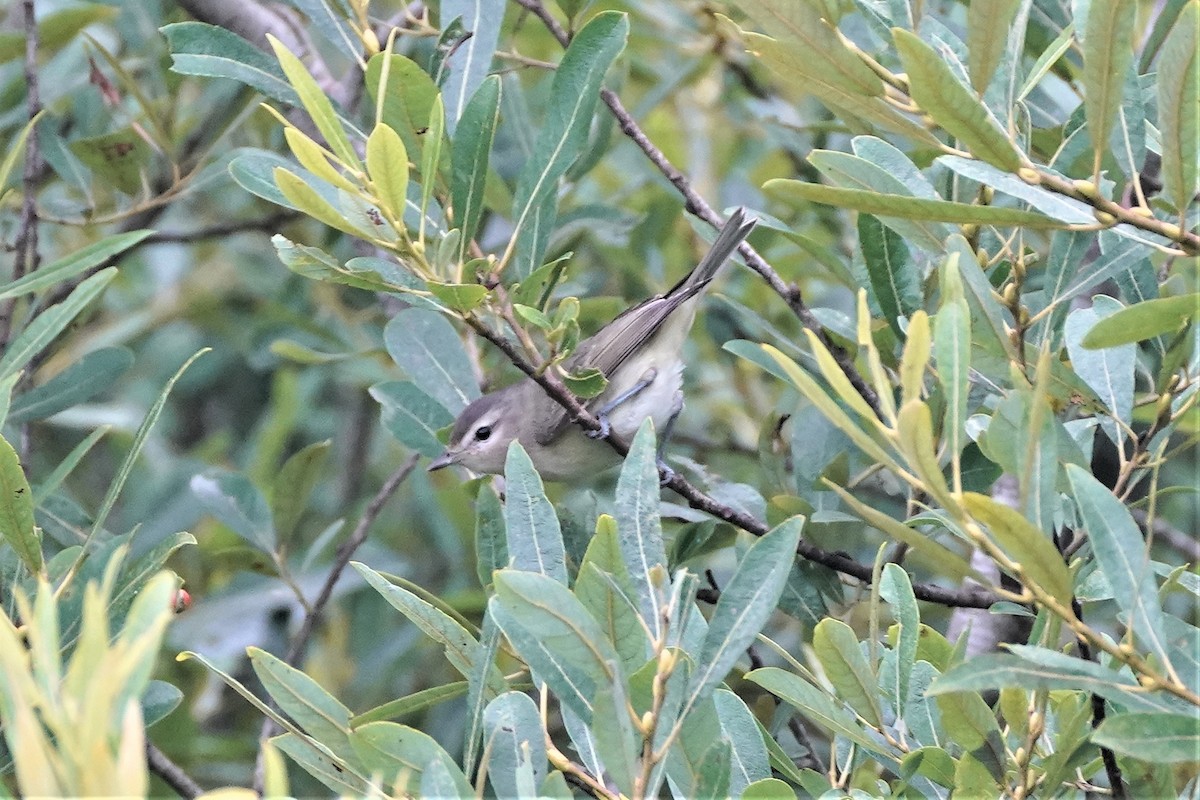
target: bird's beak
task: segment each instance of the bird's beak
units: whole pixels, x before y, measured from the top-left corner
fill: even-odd
[[[426,470],[430,472],[442,469],[453,464],[457,463],[459,454],[448,449],[431,461]]]

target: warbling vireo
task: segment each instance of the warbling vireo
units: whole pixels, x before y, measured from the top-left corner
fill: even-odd
[[[628,442],[646,417],[651,417],[660,433],[659,464],[664,467],[661,450],[682,407],[682,347],[693,323],[698,302],[720,268],[757,222],[740,207],[731,215],[701,263],[665,294],[648,299],[624,312],[580,344],[562,366],[570,372],[595,367],[609,380],[603,392],[586,403],[602,425],[601,432],[587,432],[571,423],[567,411],[530,378],[485,395],[470,403],[456,419],[446,451],[429,465],[430,472],[457,463],[477,473],[503,474],[508,446],[518,439],[545,480],[568,481],[595,474],[621,460],[617,453],[599,438],[611,431]]]

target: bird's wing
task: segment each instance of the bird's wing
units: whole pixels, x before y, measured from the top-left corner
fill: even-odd
[[[574,354],[565,362],[564,367],[571,372],[593,367],[610,379],[619,366],[627,361],[631,355],[646,345],[672,314],[707,288],[720,268],[754,226],[756,219],[748,219],[744,209],[739,208],[730,217],[701,263],[664,295],[653,297],[625,311],[595,334],[579,344]],[[547,444],[555,440],[570,423],[568,411],[554,403],[538,426],[540,443]],[[586,405],[594,406],[600,398],[595,398]]]

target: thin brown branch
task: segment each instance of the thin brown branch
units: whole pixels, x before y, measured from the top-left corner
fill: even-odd
[[[249,220],[240,220],[218,224],[190,231],[164,231],[156,232],[140,242],[138,246],[168,243],[193,243],[247,232],[270,231],[300,216],[297,212],[287,211],[279,211],[262,218]]]
[[[800,289],[794,284],[789,283],[747,242],[743,241],[737,248],[747,265],[761,277],[787,304],[793,313],[807,329],[813,331],[833,356],[839,367],[860,395],[878,415],[881,411],[877,394],[858,371],[848,353],[829,338],[823,326],[806,304]],[[644,154],[684,198],[687,211],[718,230],[725,221],[696,190],[687,176],[670,162],[662,150],[655,145],[624,106],[617,94],[610,89],[602,88],[599,95],[616,120],[622,132],[641,149]],[[513,0],[538,18],[564,48],[569,44],[570,36],[539,0]]]
[[[498,348],[519,369],[541,386],[546,393],[568,411],[573,422],[590,431],[598,431],[602,428],[596,417],[548,370],[540,373],[524,357],[515,344],[498,333],[476,317],[468,317],[465,322],[478,334]],[[721,503],[692,484],[678,472],[670,474],[664,471],[660,473],[664,485],[686,500],[691,507],[714,516],[756,536],[765,535],[769,529],[765,523],[745,512]],[[918,599],[953,607],[988,608],[1000,599],[993,593],[981,587],[946,588],[932,584],[916,583],[913,588]],[[854,559],[844,553],[831,553],[802,540],[797,549],[798,555],[867,583],[872,580],[872,567]],[[605,439],[622,457],[628,453],[628,444],[611,433]]]
[[[1099,749],[1113,796],[1117,800],[1123,800],[1127,797],[1121,771],[1114,754],[1110,748],[1101,746]],[[1096,728],[1106,719],[1105,699],[1094,692],[1091,696],[1091,702],[1093,714],[1092,727]],[[1095,659],[1088,644],[1080,638],[1078,645],[1081,659],[1094,663]],[[1078,599],[1072,598],[1072,609],[1076,616],[1082,621],[1082,607]]]
[[[26,141],[23,177],[23,194],[19,226],[14,245],[14,257],[11,278],[15,280],[36,269],[39,261],[38,244],[38,219],[36,199],[40,170],[40,161],[36,134],[31,132]],[[27,119],[32,122],[41,111],[37,57],[39,40],[34,8],[34,0],[25,0],[21,3],[25,38],[24,61]],[[0,351],[8,343],[11,332],[12,316],[15,309],[15,298],[9,298],[0,307]]]
[[[181,768],[152,743],[146,743],[147,764],[150,772],[157,776],[181,797],[185,800],[192,800],[204,793],[204,789]]]
[[[385,505],[413,471],[419,460],[419,454],[413,454],[387,478],[367,506],[351,534],[339,547],[326,579],[291,643],[285,657],[285,662],[293,667],[302,659],[308,643],[341,575],[356,551],[366,541],[371,528]],[[266,718],[260,733],[260,755],[256,766],[254,783],[257,791],[261,797],[264,776],[261,745],[275,733],[276,727],[272,719]]]

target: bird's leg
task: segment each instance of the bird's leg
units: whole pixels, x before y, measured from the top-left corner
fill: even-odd
[[[664,426],[658,442],[656,456],[656,465],[660,472],[660,483],[664,485],[670,482],[675,477],[675,471],[667,463],[665,459],[666,448],[673,431],[674,426],[684,406],[684,397],[682,391],[677,391],[673,400],[670,414]]]
[[[600,425],[600,430],[590,430],[586,432],[588,436],[594,439],[606,438],[611,431],[609,416],[619,406],[637,395],[651,385],[657,376],[657,369],[651,367],[642,376],[637,383],[600,407],[595,414]]]

